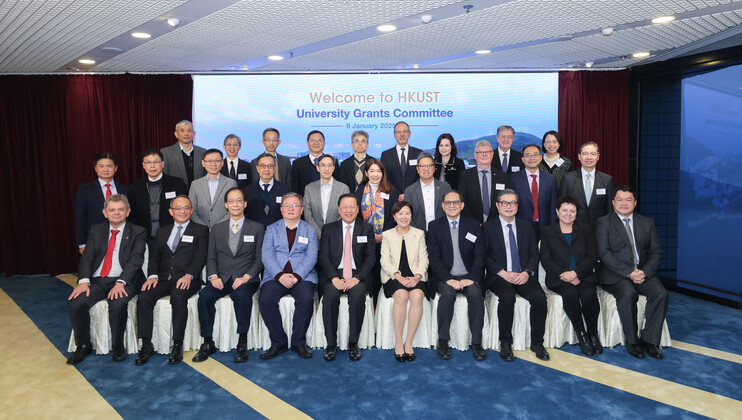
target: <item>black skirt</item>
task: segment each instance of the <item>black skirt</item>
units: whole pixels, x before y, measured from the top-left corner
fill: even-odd
[[[385,283],[383,284],[383,288],[386,298],[392,298],[395,292],[400,289],[410,291],[417,289],[422,291],[427,296],[427,282],[419,281],[414,287],[410,288],[406,287],[399,282],[395,279],[390,279]]]

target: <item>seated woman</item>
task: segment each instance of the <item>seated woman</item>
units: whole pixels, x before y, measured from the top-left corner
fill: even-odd
[[[435,161],[435,170],[434,177],[439,180],[448,183],[452,189],[458,189],[459,176],[466,168],[463,160],[457,157],[457,149],[452,135],[448,133],[443,133],[438,138],[434,155]]]
[[[560,223],[543,227],[540,254],[540,259],[546,273],[546,284],[548,288],[562,296],[564,309],[578,335],[581,352],[588,356],[602,353],[603,349],[598,337],[598,317],[600,308],[596,293],[596,277],[594,270],[598,257],[597,245],[589,224],[575,223],[579,202],[577,198],[567,195],[557,199],[556,212]],[[587,327],[587,335],[583,322],[583,316]]]
[[[542,140],[542,150],[544,153],[543,159],[539,165],[539,169],[550,173],[555,176],[557,190],[559,189],[562,179],[566,173],[572,170],[572,161],[561,155],[563,147],[563,142],[560,134],[556,131],[551,130],[545,133]]]
[[[424,232],[411,226],[412,216],[412,209],[410,203],[405,201],[401,201],[394,204],[391,211],[397,224],[395,228],[384,231],[381,249],[381,279],[386,297],[394,299],[392,314],[395,337],[395,357],[399,362],[415,360],[415,355],[412,345],[413,340],[421,320],[423,311],[423,301],[427,291],[426,283],[427,279],[428,257]],[[407,320],[407,336],[403,339],[402,335],[406,318]],[[408,300],[410,304],[409,313],[407,309]]]

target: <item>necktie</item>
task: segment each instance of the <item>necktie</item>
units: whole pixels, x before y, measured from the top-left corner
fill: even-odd
[[[459,222],[455,221],[452,221],[451,224],[451,228],[452,230],[456,230],[457,228],[457,223]]]
[[[521,268],[519,258],[518,250],[515,236],[511,224],[507,224],[509,231],[509,246],[511,254],[512,267],[512,271],[517,273],[521,272]]]
[[[237,233],[238,231],[238,222],[237,224],[236,222],[232,224],[232,231],[233,233]]]
[[[586,204],[589,205],[590,203],[592,193],[592,189],[591,174],[590,175],[589,173],[585,175],[585,190]]]
[[[230,161],[230,167],[229,174],[230,178],[237,180],[236,179],[236,172],[234,166],[234,161]]]
[[[103,277],[107,277],[110,272],[112,265],[113,254],[115,247],[117,234],[120,232],[116,229],[111,229],[111,237],[109,241],[106,253],[100,275]]]
[[[534,209],[533,216],[533,220],[534,222],[539,220],[539,212],[538,193],[539,193],[538,189],[537,176],[534,174],[529,175],[532,177],[531,192]]]
[[[401,154],[400,165],[402,176],[404,176],[406,171],[407,165],[407,161],[405,153],[405,148],[401,148]]]
[[[482,175],[481,184],[482,197],[483,213],[488,216],[490,211],[491,205],[489,192],[489,188],[487,178],[488,171],[484,170],[481,171]]]
[[[632,254],[634,261],[634,269],[638,268],[637,267],[638,260],[636,256],[636,252],[634,244],[634,240],[633,233],[631,227],[629,223],[629,218],[624,218],[623,220],[625,223],[625,228],[628,235],[630,247],[631,247]]]
[[[264,195],[268,197],[267,200],[267,201],[264,207],[264,212],[267,216],[269,214],[270,210],[269,204],[270,202],[269,192],[268,190],[269,184],[263,184],[264,191]]]
[[[319,158],[315,158],[313,159],[314,169],[311,173],[312,180],[315,181],[320,179],[320,177],[317,166]]]
[[[343,278],[346,280],[352,278],[352,251],[351,247],[352,243],[352,239],[350,231],[352,226],[347,226],[346,229],[345,240],[344,244],[343,265]]]
[[[175,251],[181,239],[182,231],[183,227],[184,226],[180,225],[177,228],[177,232],[172,244],[171,249],[172,252],[176,252]]]
[[[105,198],[109,198],[112,194],[112,192],[110,188],[110,183],[106,183],[105,186],[107,190],[106,191]]]
[[[508,158],[507,153],[503,153],[503,155],[502,168],[503,172],[507,173],[508,163]]]
[[[269,192],[268,188],[270,184],[263,184],[263,186],[264,192],[268,193]]]

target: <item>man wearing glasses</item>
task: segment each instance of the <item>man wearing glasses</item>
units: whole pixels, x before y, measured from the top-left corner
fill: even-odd
[[[500,125],[497,130],[497,136],[498,148],[492,157],[493,165],[497,167],[510,176],[513,174],[523,170],[522,153],[512,149],[512,147],[515,137],[515,133],[514,128],[508,125]]]
[[[516,216],[531,223],[538,241],[541,237],[541,228],[558,222],[555,211],[556,205],[556,181],[553,175],[545,171],[539,170],[539,165],[542,159],[539,146],[529,145],[523,148],[523,155],[522,159],[525,169],[514,173],[510,176],[514,189],[518,196],[520,204]]]
[[[281,142],[279,131],[275,128],[269,127],[264,130],[262,140],[265,150],[264,152],[274,157],[274,163],[276,166],[273,175],[276,181],[280,181],[289,186],[291,185],[291,162],[289,158],[283,155],[277,153],[277,149]],[[260,155],[250,162],[252,169],[252,181],[255,182],[259,177],[259,172],[257,166]]]
[[[249,204],[246,211],[246,216],[251,220],[261,224],[265,228],[280,219],[281,215],[280,208],[280,203],[283,195],[289,192],[288,185],[275,179],[276,164],[276,160],[274,156],[268,153],[263,153],[254,160],[255,164],[254,166],[258,173],[257,180],[243,189],[246,200]]]
[[[206,170],[207,175],[194,181],[189,190],[189,198],[191,199],[194,209],[193,220],[197,223],[205,225],[210,228],[227,218],[227,210],[219,203],[226,191],[237,186],[237,182],[227,176],[221,176],[220,172],[223,165],[223,156],[221,151],[217,149],[210,149],[205,152],[201,163]]]
[[[614,189],[614,184],[612,176],[596,170],[596,166],[600,157],[598,145],[594,142],[587,142],[580,147],[578,159],[582,165],[581,169],[569,172],[564,177],[559,188],[559,196],[570,195],[578,198],[580,202],[580,207],[576,217],[578,222],[588,223],[594,228],[597,219],[610,213],[612,209],[612,200]]]
[[[397,191],[401,193],[408,187],[414,183],[417,177],[417,172],[413,169],[417,164],[417,159],[422,150],[409,145],[409,140],[411,133],[409,125],[405,122],[401,121],[394,125],[394,135],[396,142],[395,146],[382,152],[381,161],[386,169],[386,175],[388,180]],[[399,199],[404,201],[404,197],[402,194]]]
[[[459,189],[465,206],[463,210],[464,215],[474,218],[481,224],[487,221],[491,212],[495,212],[495,205],[497,193],[511,187],[509,176],[492,164],[493,149],[489,142],[482,140],[477,143],[475,150],[476,167],[470,168],[463,172],[459,181]]]
[[[317,169],[320,175],[320,179],[311,183],[306,186],[304,199],[305,207],[305,220],[315,228],[318,239],[319,239],[324,224],[340,220],[340,215],[335,204],[342,195],[350,193],[347,185],[333,178],[333,173],[335,169],[335,160],[331,155],[322,154],[318,160]]]
[[[428,153],[423,152],[418,155],[417,173],[420,179],[408,187],[404,192],[405,199],[411,204],[413,209],[412,226],[427,232],[429,224],[433,221],[444,216],[444,210],[442,206],[443,198],[451,189],[447,183],[434,178],[435,168],[434,158]],[[431,294],[436,291],[428,289]]]
[[[318,162],[323,153],[325,145],[325,139],[323,133],[318,130],[313,130],[308,133],[307,140],[307,145],[309,149],[309,154],[296,159],[292,164],[291,173],[291,190],[294,192],[303,196],[307,185],[320,179],[320,175],[318,171]],[[334,168],[338,167],[337,161],[334,161]],[[335,175],[333,169],[333,176]]]
[[[238,187],[242,189],[251,183],[252,173],[250,163],[239,158],[238,154],[241,149],[241,138],[234,134],[228,134],[225,138],[223,145],[226,153],[223,166],[221,170],[221,174],[229,177],[236,181]]]
[[[346,159],[341,163],[338,172],[338,180],[342,182],[348,186],[351,193],[354,193],[363,178],[363,169],[367,159],[371,157],[366,152],[369,145],[369,136],[366,131],[360,130],[352,132],[351,139],[351,145],[354,151],[354,155]]]

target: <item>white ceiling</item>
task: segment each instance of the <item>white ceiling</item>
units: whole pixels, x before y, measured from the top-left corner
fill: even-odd
[[[594,68],[621,68],[685,55],[717,45],[739,45],[742,34],[742,0],[378,0],[1,0],[0,5],[0,73],[37,73],[83,71],[106,72],[241,72],[386,71],[414,69],[421,71],[467,71],[584,68],[586,62],[594,62]],[[674,15],[677,20],[666,24],[651,24],[652,17]],[[398,29],[390,33],[378,32],[376,25],[392,22]],[[130,34],[138,30],[153,34],[149,40],[134,39]],[[641,50],[651,52],[650,58],[636,59],[630,55]],[[180,19],[180,25],[174,28],[165,23],[171,16]],[[97,64],[87,65],[77,63],[80,58],[93,58]],[[432,22],[425,24],[419,19],[422,14],[432,15]],[[270,61],[266,57],[276,54],[286,57],[281,61]],[[601,35],[602,28],[615,28],[611,36]],[[491,49],[491,54],[475,55],[474,50]],[[122,52],[104,52],[101,47],[116,47]]]

